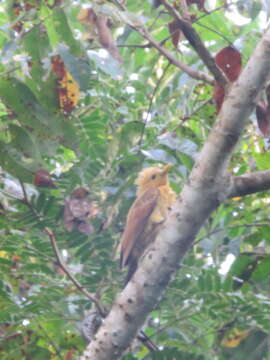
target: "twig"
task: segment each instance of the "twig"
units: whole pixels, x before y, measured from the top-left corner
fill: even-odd
[[[94,303],[98,310],[101,316],[104,317],[106,314],[106,312],[102,305],[100,304],[98,299],[92,294],[87,291],[80,283],[69,271],[66,265],[61,258],[61,255],[58,247],[56,241],[55,236],[52,230],[51,230],[47,227],[46,226],[43,230],[48,236],[53,249],[57,260],[59,265],[63,271],[64,271],[67,276],[73,283],[76,287],[81,292],[90,300]]]
[[[117,47],[127,47],[140,48],[144,49],[145,48],[151,48],[152,46],[149,42],[148,43],[142,44],[117,44]]]
[[[169,3],[165,0],[161,0],[162,3],[170,13],[174,17],[183,33],[190,44],[197,53],[204,63],[208,69],[213,75],[216,81],[225,88],[228,82],[225,76],[217,66],[213,58],[210,53],[205,46],[197,33],[192,26],[190,22],[182,18],[178,11],[174,7],[174,6]]]
[[[221,33],[218,31],[206,25],[202,24],[198,22],[196,22],[196,24],[214,33],[219,36],[223,39],[230,45],[234,44],[226,37]]]
[[[102,317],[105,317],[107,312],[99,302],[99,301],[93,294],[89,293],[79,281],[71,274],[66,265],[63,261],[58,247],[56,241],[55,237],[54,232],[47,227],[44,227],[43,231],[47,234],[50,240],[51,245],[53,249],[58,263],[60,267],[65,273],[70,280],[71,280],[78,290],[84,294],[87,298],[95,304]],[[40,221],[40,219],[39,215],[36,212],[32,205],[28,200],[27,193],[24,185],[22,181],[20,179],[19,181],[22,189],[24,200],[24,202]]]
[[[154,40],[144,27],[140,26],[132,26],[132,28],[141,34],[144,38],[148,40],[150,44],[154,47],[164,56],[174,65],[186,73],[193,78],[199,80],[203,81],[212,85],[214,84],[214,82],[212,78],[200,71],[195,70],[187,65],[181,62],[177,59],[166,49],[155,40]]]
[[[184,116],[181,120],[181,124],[182,124],[188,120],[192,117],[205,106],[208,104],[210,104],[212,102],[212,98],[211,98],[209,99],[208,99],[202,103],[189,114]]]
[[[154,47],[164,56],[174,65],[186,73],[191,77],[195,79],[203,81],[212,85],[214,84],[214,82],[212,78],[200,71],[195,70],[187,65],[181,62],[177,59],[166,49],[155,40],[154,40],[144,27],[140,26],[133,26],[133,29],[140,33],[144,38],[148,40],[150,44]]]
[[[233,3],[233,2],[229,4],[226,4],[225,2],[225,4],[210,11],[209,11],[206,13],[200,16],[194,21],[195,23],[203,18],[212,14],[215,12],[228,8],[235,3]]]
[[[63,260],[62,260],[60,252],[56,242],[56,239],[53,231],[47,227],[44,227],[43,231],[48,235],[49,239],[57,260],[58,264],[79,291],[85,295],[90,301],[94,303],[99,312],[101,317],[105,318],[108,312],[100,303],[97,297],[87,291],[81,283],[71,274]],[[137,336],[138,340],[142,342],[150,351],[155,351],[159,349],[142,330]],[[28,206],[31,211],[39,218],[39,216],[36,212],[32,205],[28,200],[27,193],[23,181],[19,180],[22,190],[24,198],[23,200],[24,204]]]

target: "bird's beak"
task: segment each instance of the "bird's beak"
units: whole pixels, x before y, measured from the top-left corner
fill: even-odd
[[[172,164],[168,164],[164,166],[163,169],[162,174],[164,175],[168,173],[168,171],[174,166]]]

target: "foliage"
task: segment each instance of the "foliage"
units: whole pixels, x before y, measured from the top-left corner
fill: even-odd
[[[142,46],[148,42],[133,28],[141,24],[177,58],[194,69],[206,72],[204,65],[184,38],[170,40],[172,18],[162,7],[153,7],[150,1],[125,1],[128,11],[122,12],[116,2],[62,1],[8,0],[0,5],[1,46],[0,113],[1,184],[0,203],[0,261],[1,267],[0,296],[1,312],[0,317],[1,359],[76,359],[86,345],[80,331],[82,321],[93,305],[74,285],[59,266],[46,229],[53,231],[57,244],[69,270],[90,293],[95,294],[108,309],[122,286],[123,276],[119,271],[117,261],[117,245],[125,222],[126,214],[134,198],[135,190],[133,182],[139,169],[153,164],[170,162],[175,165],[171,173],[172,188],[179,193],[192,167],[195,157],[206,139],[216,117],[212,86],[192,78],[174,66],[152,46]],[[270,326],[269,285],[268,281],[270,257],[267,253],[270,236],[267,192],[250,196],[231,200],[217,210],[201,230],[196,243],[145,326],[145,331],[163,350],[153,355],[138,343],[124,359],[267,359]],[[225,47],[234,44],[240,52],[245,65],[262,32],[262,18],[269,16],[260,1],[236,1],[232,4],[219,0],[205,3],[208,13],[193,0],[190,9],[195,18],[194,26],[213,55]],[[251,171],[269,169],[270,154],[265,149],[263,137],[257,132],[254,112],[230,165],[231,172],[238,175]],[[64,226],[63,213],[66,199],[76,187],[88,188],[90,201],[94,201],[99,210],[91,220],[95,230],[89,237],[76,227],[69,233]],[[96,14],[110,18],[104,30],[110,38],[107,43],[100,28],[91,41],[87,40],[88,27],[77,19],[82,7],[91,4]],[[40,169],[46,170],[56,187],[44,187],[33,179]],[[235,260],[227,273],[222,272],[224,265],[233,255]],[[245,25],[237,25],[235,13],[247,20]],[[111,40],[116,39],[118,47]]]

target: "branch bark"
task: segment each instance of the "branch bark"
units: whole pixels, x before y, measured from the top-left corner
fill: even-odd
[[[144,38],[148,40],[149,44],[150,44],[154,47],[174,65],[187,74],[191,77],[198,80],[208,83],[212,85],[214,84],[214,80],[212,78],[200,71],[195,70],[187,65],[181,62],[177,59],[165,48],[159,43],[151,37],[151,36],[144,27],[140,26],[133,26],[133,29],[140,33]]]
[[[192,245],[195,236],[206,219],[228,196],[233,196],[230,192],[231,176],[227,173],[226,168],[234,148],[244,128],[245,123],[253,108],[256,96],[262,87],[270,71],[270,29],[268,29],[259,43],[253,55],[237,81],[233,85],[224,103],[208,140],[204,146],[188,180],[182,191],[170,216],[162,228],[154,244],[147,250],[137,271],[125,288],[117,297],[110,312],[97,333],[95,339],[88,346],[80,360],[109,360],[119,359],[128,345],[144,322],[146,317],[159,300],[173,273],[178,267],[181,260]],[[240,180],[235,181],[240,189]]]
[[[66,265],[63,261],[58,247],[56,241],[55,236],[52,230],[51,230],[47,227],[46,226],[43,230],[48,236],[50,240],[51,245],[55,254],[58,264],[63,271],[76,287],[79,291],[83,293],[90,301],[94,303],[98,310],[101,316],[105,316],[106,315],[106,311],[103,307],[99,301],[96,296],[88,292],[85,287],[81,285],[79,281],[74,277],[68,269]]]
[[[221,86],[225,88],[228,83],[226,77],[218,67],[215,62],[210,52],[209,52],[200,38],[198,34],[192,26],[191,22],[187,19],[183,19],[182,17],[172,4],[169,3],[165,0],[160,0],[164,6],[176,20],[179,27],[183,33],[190,44],[197,53],[204,63],[208,69],[213,75],[215,79]]]
[[[270,170],[259,172],[254,173],[246,174],[232,178],[232,182],[229,194],[228,196],[230,197],[243,196],[255,193],[262,191],[269,190],[270,188]]]

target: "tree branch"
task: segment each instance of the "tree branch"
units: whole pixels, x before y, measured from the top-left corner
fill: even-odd
[[[264,84],[270,71],[270,29],[268,29],[259,43],[253,55],[238,79],[232,86],[219,114],[215,125],[194,166],[188,181],[176,202],[170,216],[162,227],[154,243],[147,249],[137,270],[132,279],[117,297],[112,309],[96,334],[95,338],[88,346],[80,360],[112,360],[119,359],[122,354],[160,298],[169,281],[172,274],[179,266],[180,261],[191,246],[196,235],[206,219],[219,204],[227,198],[229,190],[230,176],[226,176],[226,168],[236,144],[244,128],[245,123],[253,108],[256,96]]]
[[[190,44],[197,53],[204,63],[208,69],[213,75],[216,81],[225,88],[228,82],[225,76],[220,69],[219,69],[210,53],[207,49],[197,33],[188,20],[182,18],[178,11],[174,7],[174,6],[169,3],[165,0],[160,0],[165,7],[176,20],[181,30]]]
[[[148,40],[149,44],[150,44],[154,47],[173,64],[191,77],[198,80],[203,81],[212,85],[214,84],[214,82],[212,78],[200,71],[195,70],[187,65],[181,62],[177,59],[166,49],[159,43],[151,37],[151,36],[144,27],[140,26],[134,26],[133,24],[132,28],[141,34],[144,38]]]
[[[227,196],[231,197],[242,196],[251,194],[262,191],[269,190],[270,188],[270,170],[248,174],[245,174],[240,176],[232,177],[232,182],[229,195]]]
[[[104,318],[108,313],[107,309],[103,307],[96,296],[88,292],[81,284],[70,272],[68,268],[62,259],[55,237],[54,232],[47,227],[42,230],[48,235],[49,238],[59,266],[79,291],[85,295],[91,302],[93,302],[98,310],[101,317]],[[137,339],[147,347],[151,351],[155,351],[158,349],[154,342],[142,331],[137,335]],[[23,182],[19,179],[20,184],[22,189],[23,197],[23,202],[32,212],[40,221],[39,215],[36,212],[31,203],[29,202],[26,190]]]
[[[95,296],[87,291],[80,283],[70,272],[63,261],[62,260],[61,255],[56,242],[55,236],[53,232],[53,231],[46,227],[43,230],[48,236],[50,240],[51,245],[53,249],[58,263],[60,267],[65,273],[67,276],[81,293],[83,293],[90,301],[94,303],[98,310],[100,314],[100,315],[104,317],[106,315],[106,311]]]

